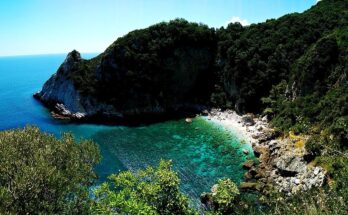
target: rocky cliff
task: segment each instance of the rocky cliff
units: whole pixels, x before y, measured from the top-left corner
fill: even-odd
[[[70,53],[58,71],[45,85],[36,97],[60,114],[74,118],[98,118],[119,119],[134,118],[155,115],[163,116],[199,110],[202,105],[234,109],[241,113],[251,112],[256,113],[265,112],[274,116],[290,112],[278,107],[286,101],[310,96],[320,98],[339,85],[346,85],[347,46],[346,42],[348,17],[346,11],[348,4],[346,0],[324,0],[303,13],[290,14],[278,19],[244,27],[237,23],[230,24],[227,28],[213,29],[201,24],[192,23],[179,19],[166,23],[160,23],[141,30],[135,30],[118,39],[100,55],[90,60],[83,60],[76,51]],[[287,127],[296,123],[298,112],[279,122]]]
[[[35,94],[37,98],[54,111],[54,115],[59,118],[86,119],[108,119],[112,121],[136,119],[145,119],[167,117],[189,112],[199,111],[209,98],[210,92],[213,88],[214,79],[215,37],[214,30],[202,25],[195,24],[182,20],[176,20],[171,22],[158,24],[146,29],[134,31],[116,41],[102,54],[91,60],[84,60],[76,50],[69,53],[64,62],[57,71],[44,85],[41,91]]]

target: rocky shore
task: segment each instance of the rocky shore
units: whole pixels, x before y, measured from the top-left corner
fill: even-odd
[[[267,117],[259,117],[252,114],[248,114],[241,116],[231,110],[227,110],[223,111],[218,109],[213,109],[207,112],[207,119],[220,124],[232,130],[238,134],[239,138],[243,139],[251,144],[255,155],[259,161],[251,160],[245,162],[243,168],[248,170],[245,174],[245,181],[240,184],[240,189],[245,190],[251,189],[263,192],[270,187],[286,194],[291,195],[302,191],[306,191],[314,187],[318,187],[323,185],[325,178],[326,171],[321,167],[317,167],[310,164],[305,161],[306,151],[304,147],[308,137],[302,136],[297,136],[291,133],[288,135],[282,136],[269,125]]]

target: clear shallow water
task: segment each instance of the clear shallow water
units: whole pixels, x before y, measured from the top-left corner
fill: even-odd
[[[227,177],[231,178],[238,183],[243,177],[242,163],[249,157],[242,153],[243,148],[251,150],[249,145],[241,144],[234,134],[225,130],[220,126],[215,125],[202,118],[196,118],[191,125],[182,120],[164,122],[142,127],[136,127],[69,124],[54,120],[50,117],[49,113],[42,105],[32,98],[32,94],[40,89],[44,83],[57,69],[64,59],[66,55],[44,55],[40,56],[0,57],[0,130],[22,127],[28,124],[39,126],[42,130],[53,133],[58,136],[64,132],[72,132],[76,137],[93,139],[100,147],[103,158],[102,162],[96,169],[100,177],[99,182],[104,181],[109,174],[127,169],[136,170],[151,165],[157,165],[160,159],[173,159],[174,168],[178,173],[182,182],[182,188],[185,193],[197,200],[202,192],[209,191],[211,186],[220,178]],[[82,57],[89,58],[95,56],[95,54],[87,54]]]

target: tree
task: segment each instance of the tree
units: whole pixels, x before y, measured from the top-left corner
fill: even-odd
[[[23,129],[19,129],[0,132],[0,213],[17,213],[22,214],[27,213],[31,214],[44,213],[74,213],[72,214],[86,213],[89,208],[90,199],[89,196],[89,188],[96,176],[92,168],[101,160],[97,146],[91,142],[83,140],[77,143],[71,134],[64,134],[61,139],[57,139],[52,135],[42,132],[36,127],[26,127]]]
[[[133,214],[193,214],[194,212],[189,208],[187,197],[182,194],[179,189],[179,185],[180,181],[177,174],[173,171],[171,162],[162,160],[157,168],[150,167],[149,168],[134,173],[127,171],[112,175],[109,178],[110,182],[102,184],[100,187],[95,190],[95,195],[96,199],[92,209],[93,213],[100,214],[120,213]]]
[[[236,184],[230,179],[220,179],[217,184],[213,186],[212,191],[213,192],[212,199],[215,206],[214,209],[218,214],[229,214],[234,211],[233,210],[234,204],[238,197],[240,193],[238,188]]]

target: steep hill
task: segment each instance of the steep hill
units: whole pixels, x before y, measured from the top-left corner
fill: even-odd
[[[55,75],[51,77],[36,97],[61,114],[79,118],[86,118],[94,116],[109,118],[143,117],[147,115],[165,115],[187,111],[201,111],[202,105],[233,108],[240,112],[252,112],[259,113],[268,105],[262,102],[262,98],[269,96],[273,85],[278,85],[282,80],[289,81],[288,92],[301,95],[312,93],[317,79],[323,80],[330,76],[333,82],[331,63],[343,67],[344,61],[335,44],[335,39],[325,39],[346,26],[348,21],[348,2],[344,0],[324,0],[303,13],[289,14],[279,19],[244,27],[239,24],[231,24],[226,28],[214,30],[204,25],[192,23],[179,19],[166,23],[157,24],[141,30],[136,30],[117,40],[102,54],[91,60],[83,60],[76,51],[70,53]],[[308,58],[314,58],[310,52],[314,49],[319,49],[313,65],[308,65]],[[343,69],[335,72],[336,76],[343,78]],[[335,38],[344,46],[345,37]],[[322,88],[322,94],[331,87]]]
[[[295,66],[300,58],[317,43],[338,29],[345,27],[348,23],[348,1],[342,0],[325,0],[320,2],[315,6],[301,14],[297,13],[287,15],[275,20],[269,20],[264,23],[257,24],[244,28],[237,24],[231,24],[225,29],[218,30],[217,33],[219,38],[217,59],[219,71],[220,84],[226,93],[225,104],[228,103],[240,111],[245,111],[258,112],[265,107],[261,102],[261,98],[268,95],[273,85],[277,84],[282,80],[289,80],[296,69]],[[326,56],[333,54],[334,50],[331,52],[321,53]],[[312,72],[316,72],[314,67]]]
[[[80,54],[75,51],[71,52],[56,74],[51,77],[44,86],[41,92],[35,96],[61,114],[78,118],[101,117],[111,119],[119,119],[136,117],[141,118],[156,115],[157,117],[173,113],[202,109],[199,105],[206,105],[215,83],[214,66],[216,43],[215,31],[203,25],[188,22],[184,20],[179,19],[166,23],[161,23],[145,29],[133,31],[113,43],[104,53],[89,61],[81,59]]]

